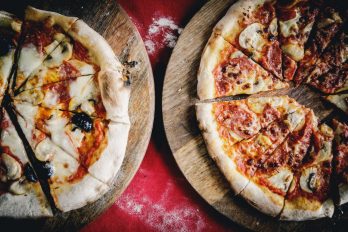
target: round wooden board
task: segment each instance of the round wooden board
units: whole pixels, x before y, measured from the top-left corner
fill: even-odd
[[[193,187],[208,203],[225,216],[248,229],[258,231],[331,231],[333,223],[330,219],[322,219],[314,221],[298,222],[286,222],[277,220],[261,213],[245,202],[242,198],[234,195],[227,182],[213,161],[208,154],[195,117],[195,103],[198,102],[196,89],[197,85],[197,73],[202,52],[208,40],[217,21],[223,17],[229,7],[236,0],[211,0],[193,17],[182,33],[173,52],[167,68],[164,84],[162,107],[165,130],[172,152],[180,169]],[[325,118],[333,111],[323,103],[319,94],[305,86],[300,87],[270,93],[266,95],[275,95],[286,94],[294,98],[299,102],[313,109],[320,120]],[[346,213],[342,219],[347,218]]]
[[[121,168],[115,181],[114,186],[110,191],[97,201],[82,208],[67,213],[63,213],[49,219],[25,220],[0,219],[0,228],[9,228],[13,231],[28,229],[32,231],[75,231],[90,222],[112,205],[115,201],[124,191],[134,176],[142,161],[146,151],[151,135],[153,125],[155,100],[153,76],[151,67],[146,50],[140,35],[128,16],[124,10],[113,0],[101,0],[97,1],[93,0],[51,0],[49,1],[33,1],[31,5],[41,9],[54,11],[66,15],[79,17],[104,37],[109,43],[122,63],[129,61],[137,61],[138,63],[135,67],[129,69],[132,79],[130,104],[129,109],[131,124],[126,154]],[[9,4],[7,0],[6,6],[0,8],[21,15],[28,1],[24,5],[23,1],[13,1]]]

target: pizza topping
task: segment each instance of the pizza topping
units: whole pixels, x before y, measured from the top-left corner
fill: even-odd
[[[332,70],[331,70],[327,73],[320,76],[318,78],[311,81],[310,84],[315,87],[322,91],[322,92],[330,94],[331,93],[336,93],[334,92],[345,90],[345,88],[348,88],[348,86],[344,86],[348,84],[348,64],[344,64],[343,67],[336,67]]]
[[[278,42],[275,42],[271,44],[273,45],[267,47],[266,55],[267,59],[268,60],[264,60],[264,62],[267,67],[267,69],[271,71],[278,76],[280,76],[281,70],[281,56],[282,53],[280,48]]]
[[[239,36],[239,44],[242,48],[246,49],[250,52],[257,51],[262,51],[263,47],[266,43],[266,42],[263,36],[264,27],[262,24],[258,23],[253,23],[244,29]]]
[[[72,123],[82,130],[86,132],[90,132],[93,128],[93,122],[91,118],[87,114],[82,112],[83,113],[75,113],[72,118]]]
[[[13,46],[12,41],[12,40],[7,37],[3,36],[0,36],[0,56],[4,56],[9,53],[9,52]]]
[[[9,155],[5,153],[2,153],[1,156],[1,161],[4,166],[5,166],[6,170],[6,176],[8,180],[16,180],[20,178],[22,174],[22,169],[21,165],[16,159]]]
[[[45,63],[46,66],[50,68],[61,65],[63,62],[68,60],[72,57],[72,53],[73,47],[69,44],[71,43],[63,42],[46,58]]]
[[[256,115],[243,105],[233,104],[226,104],[222,103],[220,104],[216,104],[215,113],[216,118],[220,126],[219,133],[227,139],[230,137],[229,131],[231,131],[239,136],[243,138],[248,138],[252,136],[256,132],[259,130],[259,124]]]
[[[26,193],[27,192],[24,181],[25,181],[23,178],[22,180],[18,180],[12,183],[9,188],[9,192],[11,192],[13,194],[18,195],[22,195]]]
[[[281,32],[284,37],[288,37],[291,35],[295,35],[297,34],[299,29],[298,24],[299,21],[301,17],[301,13],[296,10],[294,11],[292,11],[292,13],[294,17],[285,21],[279,21],[280,29]]]
[[[284,194],[288,190],[290,185],[293,178],[293,174],[290,170],[286,169],[280,169],[282,170],[277,170],[276,174],[268,178],[268,181],[273,188],[280,189]]]
[[[317,188],[317,172],[318,172],[317,168],[313,167],[309,168],[308,168],[303,171],[301,176],[300,179],[300,183],[301,189],[309,193],[313,193]]]
[[[39,169],[37,171],[39,172],[39,176],[43,178],[49,179],[52,175],[53,177],[54,171],[54,167],[48,162],[40,162],[39,165]]]
[[[33,182],[37,182],[38,180],[38,179],[32,168],[29,164],[26,164],[24,168],[24,174],[26,177],[28,181]]]

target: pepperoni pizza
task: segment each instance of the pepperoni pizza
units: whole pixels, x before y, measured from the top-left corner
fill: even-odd
[[[208,100],[196,104],[196,115],[208,152],[227,179],[235,194],[241,196],[254,207],[264,213],[282,220],[309,220],[325,217],[332,217],[337,203],[335,189],[339,190],[340,204],[348,202],[347,171],[348,163],[347,142],[347,125],[336,121],[326,124],[320,123],[313,110],[298,103],[288,96],[278,96],[270,91],[296,87],[303,82],[320,94],[337,94],[323,97],[348,114],[348,95],[344,92],[348,89],[347,60],[348,56],[347,35],[347,6],[331,1],[295,0],[291,1],[251,0],[240,0],[231,6],[224,17],[217,23],[203,52],[197,78],[198,79],[197,92],[200,100]],[[263,93],[256,96],[251,96],[258,93]]]

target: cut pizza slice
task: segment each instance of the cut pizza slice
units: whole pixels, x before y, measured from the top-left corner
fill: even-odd
[[[214,33],[220,35],[237,48],[239,49],[249,56],[255,61],[263,66],[267,70],[277,77],[282,79],[282,54],[279,43],[277,39],[278,33],[278,21],[276,17],[275,2],[270,0],[246,0],[242,1],[239,1],[232,5],[226,14],[218,23],[214,29]]]
[[[281,220],[290,220],[294,221],[305,220],[311,220],[323,217],[332,217],[334,210],[334,205],[333,201],[330,197],[330,181],[332,170],[332,165],[331,165],[333,157],[332,152],[332,148],[333,132],[331,128],[324,124],[319,127],[319,131],[314,132],[313,146],[309,154],[295,173],[291,184],[286,196],[284,208],[280,216]]]
[[[35,69],[39,67],[42,63],[54,50],[58,46],[60,42],[67,38],[67,32],[78,18],[64,16],[59,14],[36,9],[32,7],[28,7],[25,12],[25,18],[22,35],[23,39],[19,53],[17,74],[12,85],[13,88],[16,89],[23,84],[23,83]]]
[[[46,181],[55,205],[61,211],[65,212],[79,208],[84,206],[99,199],[101,195],[105,194],[110,188],[107,184],[99,180],[90,174],[87,169],[83,166],[75,159],[58,146],[54,144],[50,138],[44,133],[28,122],[20,116],[17,116],[18,123],[32,150],[30,154],[36,163],[35,167],[39,178],[44,181]],[[103,172],[101,168],[99,171]]]
[[[326,73],[311,81],[309,84],[322,92],[328,94],[338,93],[343,91],[348,90],[348,63],[346,62],[341,66],[335,67]]]
[[[201,100],[216,98],[216,97],[231,96],[241,94],[254,94],[259,92],[266,91],[288,87],[288,84],[281,81],[265,70],[235,47],[224,40],[221,36],[213,34],[208,42],[203,54],[198,75],[198,95]]]
[[[253,176],[251,176],[250,181],[241,194],[244,198],[260,211],[274,217],[278,216],[283,208],[286,194],[292,181],[294,171],[298,168],[306,154],[309,147],[310,147],[311,137],[314,129],[317,128],[317,120],[312,110],[306,114],[305,119],[300,122],[284,141],[281,145],[279,145],[273,153],[269,155],[265,162],[257,166]],[[252,158],[252,162],[257,161]],[[253,166],[246,165],[246,167],[251,167]]]
[[[305,51],[302,60],[300,60],[298,64],[298,68],[295,76],[295,80],[296,84],[300,84],[311,72],[314,68],[317,61],[323,52],[327,47],[330,43],[339,30],[343,22],[343,13],[330,6],[325,6],[320,12],[314,25],[310,40],[308,42],[305,47]]]
[[[344,113],[348,114],[348,94],[343,94],[339,95],[330,95],[325,97],[326,100],[330,102],[338,108],[342,110]]]
[[[1,101],[8,83],[13,66],[14,65],[15,55],[19,41],[20,34],[22,22],[14,16],[4,11],[0,11],[0,101]]]
[[[305,113],[304,108],[288,97],[262,97],[260,98],[251,98],[247,99],[252,107],[253,110],[257,110],[259,116],[253,116],[254,112],[246,114],[246,110],[241,110],[242,107],[236,107],[236,101],[228,102],[197,104],[196,110],[198,121],[210,155],[215,161],[230,183],[236,194],[240,193],[248,183],[248,177],[254,172],[257,165],[263,162],[267,157],[285,138],[294,128],[295,126],[303,120]],[[279,116],[270,118],[261,116],[263,110],[267,108],[271,102],[276,102],[280,105],[276,108],[280,109]],[[268,118],[267,122],[261,126],[262,118]],[[256,162],[248,162],[254,158]],[[251,120],[249,123],[247,119]]]
[[[340,122],[336,120],[333,121],[334,131],[334,172],[338,186],[340,200],[339,198],[339,206],[348,202],[348,125]]]
[[[342,32],[340,32],[338,36],[332,41],[331,45],[328,46],[326,50],[322,55],[317,61],[315,67],[308,77],[307,78],[307,83],[314,81],[321,76],[325,74],[331,70],[341,67],[347,60],[348,58],[348,24],[346,24]]]
[[[316,5],[317,1],[307,0],[300,0],[298,1],[277,1],[276,7],[277,11],[277,15],[279,22],[279,39],[280,43],[283,53],[291,59],[297,62],[301,60],[304,56],[304,46],[308,39],[310,33],[312,29],[315,19],[319,12],[319,7]]]
[[[93,176],[107,185],[111,185],[116,176],[121,165],[125,154],[129,128],[129,124],[111,122],[100,118],[93,118],[83,113],[75,113],[66,111],[54,110],[36,106],[23,102],[14,102],[15,109],[20,116],[25,120],[26,124],[33,125],[34,128],[42,132],[51,139],[53,143],[69,154],[73,158]]]
[[[27,157],[26,151],[22,142],[18,134],[7,113],[2,108],[1,131],[1,136],[0,145],[1,149],[0,162],[0,216],[3,217],[26,218],[33,217],[44,217],[53,216],[52,211],[43,191],[42,190],[37,177]]]

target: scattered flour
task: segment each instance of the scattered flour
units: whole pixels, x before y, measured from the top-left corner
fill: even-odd
[[[149,27],[147,34],[145,38],[145,45],[149,54],[152,54],[158,49],[165,47],[173,48],[176,44],[177,39],[179,34],[182,32],[182,28],[181,28],[177,25],[175,23],[171,18],[164,17],[161,17],[157,18],[153,18],[152,23]]]
[[[179,202],[173,208],[168,208],[165,206],[167,201],[170,196],[172,185],[171,183],[167,183],[166,190],[162,194],[158,202],[153,202],[149,197],[145,196],[141,198],[138,197],[138,194],[129,194],[123,197],[116,203],[119,208],[124,211],[138,218],[151,228],[156,231],[180,231],[184,232],[189,231],[202,231],[206,228],[206,224],[199,214],[198,215],[199,210],[191,207],[188,207],[185,203]],[[195,221],[194,228],[189,228],[187,222],[191,222]]]

